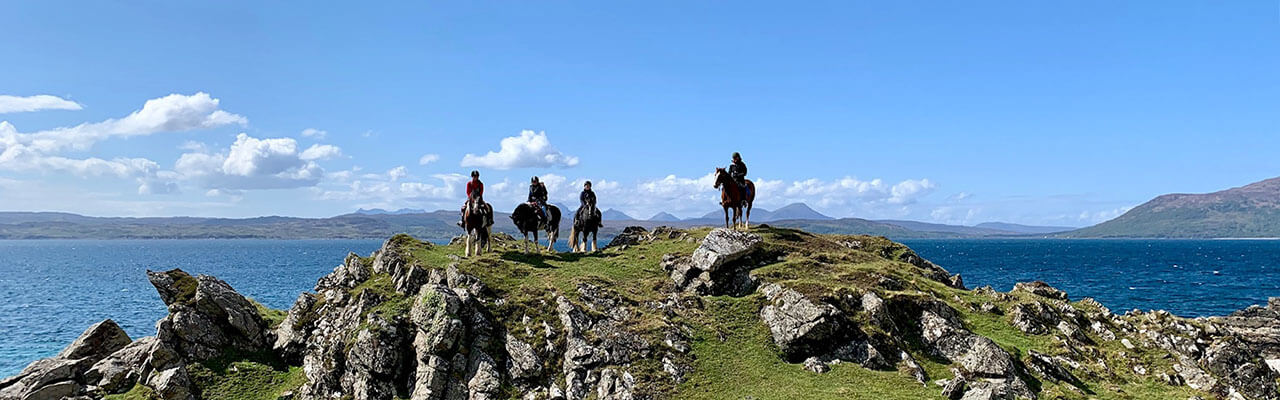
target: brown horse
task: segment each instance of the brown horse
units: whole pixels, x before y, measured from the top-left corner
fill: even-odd
[[[714,187],[721,190],[721,204],[725,212],[726,228],[738,228],[739,224],[743,230],[749,229],[749,218],[755,195],[754,182],[745,179],[746,193],[743,193],[741,189],[724,168],[716,168]],[[733,211],[731,226],[729,211],[732,207]]]

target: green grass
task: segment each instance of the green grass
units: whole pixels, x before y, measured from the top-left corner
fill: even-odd
[[[158,398],[153,390],[145,386],[136,383],[129,391],[120,394],[108,395],[103,398],[106,400],[157,400]]]
[[[274,329],[278,327],[284,320],[287,316],[287,311],[283,310],[273,309],[266,306],[251,298],[247,298],[250,302],[256,308],[260,315],[268,324],[269,328]]]
[[[697,240],[663,240],[587,254],[520,252],[516,243],[494,243],[495,252],[461,260],[462,247],[424,244],[401,234],[390,239],[404,251],[410,268],[444,269],[454,264],[460,272],[477,277],[487,290],[483,297],[503,300],[487,304],[492,315],[511,334],[528,343],[564,344],[562,334],[549,338],[540,329],[524,330],[525,321],[536,327],[545,322],[558,332],[561,328],[555,305],[557,296],[563,296],[591,314],[577,288],[584,284],[597,286],[633,312],[628,328],[651,343],[662,343],[672,324],[686,324],[694,330],[691,353],[675,356],[693,367],[685,382],[676,386],[661,369],[661,356],[635,360],[626,370],[637,377],[637,392],[659,398],[717,399],[940,399],[940,388],[930,383],[927,387],[898,371],[873,371],[851,363],[834,365],[828,373],[817,374],[784,360],[759,314],[764,301],[761,295],[702,297],[703,308],[686,309],[673,315],[647,305],[665,301],[672,290],[670,277],[660,266],[664,254],[690,254],[698,245]],[[921,268],[906,262],[912,250],[882,237],[812,234],[789,229],[759,227],[752,230],[766,238],[762,251],[753,256],[768,263],[751,271],[756,278],[793,288],[816,302],[840,303],[840,299],[873,291],[885,299],[911,301],[934,298],[949,304],[963,318],[966,328],[990,339],[1023,361],[1029,350],[1055,355],[1067,352],[1051,335],[1028,335],[1013,327],[1008,312],[1016,303],[1040,300],[1024,293],[996,296],[952,288],[925,277]],[[1031,383],[1042,390],[1040,398],[1085,399],[1151,399],[1186,398],[1198,393],[1185,387],[1171,387],[1156,381],[1151,375],[1168,371],[1170,361],[1162,351],[1152,349],[1124,350],[1117,341],[1103,341],[1086,331],[1115,372],[1113,376],[1087,361],[1076,375],[1085,381],[1081,388],[1049,382]],[[234,399],[273,399],[280,393],[298,388],[306,379],[299,368],[262,355],[237,355],[188,367],[205,398]],[[417,296],[398,293],[389,274],[375,274],[348,292],[352,297],[375,296],[379,304],[360,316],[391,320],[407,317]],[[920,343],[900,342],[926,371],[929,381],[951,378],[951,364],[923,353]],[[1123,351],[1151,368],[1148,376],[1137,376],[1117,354]],[[859,310],[845,310],[867,335],[888,335],[867,322]],[[283,321],[286,313],[254,303],[263,317],[274,327]],[[542,367],[553,381],[562,381],[558,357],[548,357]],[[324,305],[322,297],[299,317],[300,325],[314,319]],[[110,399],[148,400],[147,389],[139,387]],[[987,301],[996,304],[1005,314],[991,314],[970,309]],[[692,239],[702,239],[710,230],[698,229],[687,232]],[[363,329],[375,329],[376,324],[362,324],[353,334]],[[857,249],[846,247],[856,241]],[[361,259],[367,266],[373,259]]]
[[[760,295],[756,294],[742,298],[716,297],[705,299],[707,324],[698,328],[693,348],[696,359],[693,372],[685,383],[678,387],[675,397],[689,399],[779,399],[784,400],[846,398],[855,399],[940,399],[940,391],[936,386],[927,388],[907,376],[895,371],[873,371],[854,364],[838,364],[825,374],[818,374],[805,370],[802,365],[784,362],[767,328],[757,315],[762,302]]]

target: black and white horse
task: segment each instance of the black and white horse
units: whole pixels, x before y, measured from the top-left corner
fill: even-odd
[[[528,203],[520,203],[512,213],[510,217],[514,224],[524,237],[526,252],[530,232],[533,234],[533,244],[538,247],[538,232],[542,227],[539,226],[539,219],[536,207]],[[554,252],[554,244],[558,237],[558,231],[561,218],[561,212],[556,206],[548,204],[547,206],[548,222],[545,229],[548,240],[547,251]],[[540,246],[537,250],[541,251]]]
[[[467,258],[473,255],[477,255],[482,251],[491,251],[491,227],[493,223],[493,213],[491,205],[487,203],[482,203],[475,206],[463,219],[464,223],[463,227],[466,237],[465,243],[466,247],[464,254]],[[474,242],[475,246],[474,251],[472,246]]]

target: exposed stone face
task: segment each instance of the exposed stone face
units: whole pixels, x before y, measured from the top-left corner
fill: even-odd
[[[157,324],[157,337],[171,346],[183,356],[191,360],[205,360],[218,357],[230,349],[252,352],[267,350],[274,340],[274,336],[254,305],[224,282],[214,277],[203,275],[194,278],[179,269],[162,272],[147,271],[148,277],[168,306],[171,313]]]
[[[409,255],[413,246],[428,246],[401,235],[391,239],[369,258],[351,256],[297,300],[278,329],[269,331],[252,303],[215,278],[170,271],[147,275],[171,312],[157,324],[157,336],[132,341],[111,320],[92,326],[56,357],[31,363],[21,374],[0,381],[0,399],[84,398],[124,392],[137,383],[154,389],[162,399],[190,400],[198,395],[187,366],[228,349],[271,351],[292,363],[302,363],[307,382],[290,396],[299,399],[486,399],[516,397],[527,399],[650,399],[653,385],[679,385],[693,370],[695,330],[683,322],[703,311],[704,294],[750,294],[758,286],[746,271],[774,261],[778,245],[761,249],[758,235],[714,230],[693,254],[672,254],[662,260],[676,285],[654,285],[663,295],[638,301],[595,281],[583,280],[573,289],[551,289],[542,300],[519,298],[524,316],[500,315],[513,309],[503,296],[453,265],[418,266]],[[822,374],[837,363],[852,362],[869,369],[893,370],[921,384],[929,379],[916,357],[952,364],[952,378],[936,381],[944,399],[1035,399],[1030,379],[1072,390],[1081,380],[1122,373],[1170,385],[1184,385],[1230,399],[1277,399],[1280,358],[1280,299],[1224,317],[1189,320],[1163,312],[1132,312],[1120,317],[1090,299],[1067,304],[1067,294],[1037,282],[1015,287],[1036,297],[998,293],[986,286],[970,292],[980,300],[934,285],[924,287],[903,271],[849,276],[858,286],[815,289],[804,282],[778,281],[761,283],[759,316],[786,360]],[[1028,334],[1042,335],[1052,349],[1007,351],[982,334],[984,328],[962,318],[980,311],[985,318],[998,318]],[[961,280],[899,246],[883,250],[866,239],[839,239],[833,247],[874,250],[916,267],[896,265],[952,287],[963,287]],[[663,228],[631,231],[635,245],[658,239],[690,239],[686,232]],[[1102,354],[1094,340],[1124,347],[1118,354]],[[377,290],[353,290],[375,277],[383,280]],[[1167,362],[1151,363],[1147,358],[1156,350]],[[781,279],[771,271],[764,279]]]
[[[820,355],[829,351],[835,345],[844,323],[843,314],[836,308],[828,304],[815,304],[796,291],[772,283],[763,287],[762,291],[770,303],[761,309],[761,318],[769,328],[775,342],[789,360],[797,362],[807,357]]]
[[[89,386],[97,384],[96,374],[89,373],[94,364],[129,345],[131,341],[127,334],[113,321],[108,319],[93,325],[81,334],[75,341],[54,357],[38,360],[30,364],[17,375],[0,381],[0,399],[57,399],[68,398],[86,393]]]
[[[703,240],[700,245],[690,256],[678,255],[666,255],[662,262],[662,267],[669,272],[676,289],[700,294],[716,294],[745,295],[755,290],[756,282],[747,274],[752,265],[738,265],[734,263],[761,247],[762,241],[759,235],[720,228],[711,231]]]
[[[1034,281],[1032,282],[1022,282],[1016,283],[1013,289],[1014,292],[1024,292],[1051,299],[1060,300],[1068,300],[1067,294],[1061,290],[1057,289],[1042,281]]]

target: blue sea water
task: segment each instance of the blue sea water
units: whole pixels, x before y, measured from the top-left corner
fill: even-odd
[[[1268,297],[1280,296],[1280,240],[1147,240],[1079,239],[1075,240],[1031,239],[940,239],[902,241],[923,257],[963,277],[968,287],[990,285],[1001,291],[1008,291],[1017,282],[1041,280],[1067,292],[1072,298],[1093,297],[1118,313],[1133,309],[1162,309],[1186,317],[1222,315],[1256,304],[1266,304]]]
[[[244,294],[274,308],[288,308],[299,293],[312,289],[317,279],[333,270],[350,251],[366,256],[382,243],[375,240],[35,240],[31,241],[0,241],[0,378],[14,374],[31,361],[55,354],[91,324],[106,318],[115,319],[133,338],[154,335],[154,322],[165,315],[166,309],[147,280],[143,271],[176,268],[217,276]],[[1017,281],[1043,280],[1070,293],[1075,298],[1092,296],[1117,311],[1133,308],[1166,309],[1183,316],[1223,315],[1280,294],[1280,241],[1150,240],[993,240],[942,239],[903,241],[923,256],[964,277],[969,287],[988,285],[1006,291]]]

